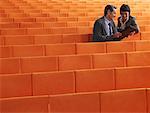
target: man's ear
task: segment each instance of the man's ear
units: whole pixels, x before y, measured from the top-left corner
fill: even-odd
[[[110,14],[112,12],[109,10],[108,9],[107,14]]]

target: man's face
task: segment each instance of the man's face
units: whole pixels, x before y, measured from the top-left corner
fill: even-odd
[[[113,20],[116,16],[116,9],[114,9],[113,12],[110,12],[109,10],[108,15],[111,20]]]
[[[129,15],[129,12],[125,11],[121,11],[121,14],[123,21],[126,21]]]

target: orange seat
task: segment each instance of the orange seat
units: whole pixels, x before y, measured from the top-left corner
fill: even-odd
[[[116,53],[112,54],[114,53],[107,54],[103,53],[105,54],[94,54],[93,57],[93,62],[94,68],[109,68],[118,67],[122,67],[126,66],[126,55],[123,53]]]
[[[79,17],[86,16],[86,13],[82,12],[69,12],[68,16],[69,14],[69,18],[70,16],[74,16],[78,17],[79,15]]]
[[[116,89],[129,88],[149,88],[150,86],[150,78],[149,74],[150,70],[150,67],[143,67],[135,68],[137,67],[133,67],[129,68],[120,68],[116,69]]]
[[[20,25],[21,28],[40,28],[44,26],[43,23],[39,23],[35,22],[37,23],[29,22],[22,22]]]
[[[110,91],[99,94],[101,95],[101,113],[111,112],[112,113],[112,112],[117,113],[123,113],[121,112],[128,113],[132,113],[130,112],[138,113],[143,112],[141,113],[146,113],[147,111],[146,94],[146,90],[144,89],[137,89],[133,90],[130,90]]]
[[[107,45],[107,52],[126,52],[135,51],[135,42],[133,41],[131,42],[108,42]]]
[[[34,73],[33,76],[33,95],[40,95],[51,94],[49,95],[55,94],[72,93],[76,92],[75,91],[75,77],[74,72],[70,72],[72,71],[68,72],[59,72],[43,73]]]
[[[149,20],[145,21],[147,20],[137,20],[138,24],[142,26],[147,25],[149,25],[150,23],[150,21]]]
[[[0,74],[5,74],[18,73],[20,72],[20,59],[18,58],[1,58],[0,61]]]
[[[28,28],[27,31],[27,35],[43,35],[50,34],[51,33],[50,29],[46,28]]]
[[[76,91],[79,92],[84,92],[99,91],[110,90],[115,89],[115,81],[114,70],[112,69],[106,69],[100,70],[96,69],[98,70],[86,70],[76,71]]]
[[[69,56],[65,55],[67,56],[60,56],[59,59],[59,70],[63,71],[64,70],[71,70],[86,69],[91,69],[92,67],[92,56],[88,55],[67,55]]]
[[[142,40],[140,41],[136,41],[136,51],[150,51],[150,41],[146,40]]]
[[[80,34],[92,34],[93,32],[93,28],[91,27],[77,27],[77,33]]]
[[[36,19],[34,18],[32,18],[26,17],[27,18],[23,17],[25,18],[15,17],[14,20],[14,22],[36,22]]]
[[[2,46],[0,48],[0,58],[11,57],[12,57],[12,53],[13,51],[12,47]]]
[[[32,13],[40,13],[41,11],[42,10],[34,9],[28,5],[25,6],[27,7],[28,7],[28,9],[26,8],[25,10],[24,8],[24,6],[19,6],[24,9],[24,10],[25,12]],[[30,10],[30,8],[31,8],[31,9]]]
[[[0,100],[1,112],[6,113],[13,113],[11,112],[20,113],[26,112],[29,113],[48,113],[48,106],[49,100],[48,96],[28,96],[30,97],[25,97],[13,98]]]
[[[46,55],[64,55],[75,54],[76,52],[75,44],[49,44],[51,45],[46,45]]]
[[[32,17],[37,17],[35,18],[39,17],[37,18],[41,17],[45,17],[45,19],[48,15],[49,14],[40,13],[40,11],[37,13],[30,12],[29,15]]]
[[[70,21],[75,22],[73,21],[77,21],[79,20],[75,17],[58,17],[57,20],[58,22],[63,21]]]
[[[44,23],[44,27],[67,27],[67,23],[65,22],[44,22],[43,25]],[[71,27],[73,26],[68,26]]]
[[[95,21],[96,17],[91,16],[89,17],[78,17],[78,21]]]
[[[3,12],[2,14],[0,11],[0,17],[7,17],[8,15]]]
[[[34,37],[33,36],[23,35],[13,35],[15,36],[11,35],[9,36],[5,36],[5,45],[27,45],[34,44]]]
[[[44,56],[45,55],[45,51],[44,46],[40,45],[37,46],[37,45],[30,46],[26,45],[24,46],[13,46],[13,56],[15,57],[19,57],[34,56]]]
[[[150,32],[142,32],[141,35],[141,39],[144,40],[150,40],[150,36],[149,38],[150,34]]]
[[[146,25],[145,27],[145,31],[146,31],[150,32],[150,25]],[[147,18],[146,16],[146,18],[145,21]],[[148,18],[149,18],[149,17],[148,16]]]
[[[72,34],[77,33],[77,29],[74,27],[52,27],[54,28],[50,28],[51,34]]]
[[[12,22],[15,21],[11,18],[2,18],[1,17],[0,22]]]
[[[149,56],[150,58],[150,52],[129,52],[131,53],[127,53],[127,66],[146,66],[150,65],[150,61]]]
[[[43,17],[45,18],[41,17],[37,17],[39,18],[36,18],[36,22],[56,22],[57,20],[57,18]]]
[[[84,54],[97,53],[106,53],[106,43],[77,43],[76,47],[77,45],[77,54]]]
[[[85,42],[89,42],[90,41],[90,37],[92,37],[88,34],[66,34],[64,35],[63,33],[62,42],[63,43],[72,43]]]
[[[15,28],[17,29],[5,29],[1,30],[1,35],[26,35],[27,34],[27,30],[25,29],[17,28],[19,29]]]
[[[0,9],[0,13],[4,13],[6,12],[2,9]]]
[[[4,45],[5,41],[4,37],[2,36],[0,36],[0,46]]]
[[[57,57],[31,57],[31,58],[29,57],[27,58],[22,58],[21,61],[21,66],[22,64],[21,70],[23,73],[32,72],[37,72],[56,71],[58,70],[58,61]]]
[[[74,27],[77,26],[75,27],[80,26],[87,26],[88,27],[89,26],[89,22],[87,21],[88,22],[82,21],[84,22],[67,22],[67,26],[70,27]]]
[[[0,85],[1,87],[1,91],[0,96],[1,98],[5,98],[19,96],[27,96],[32,95],[32,91],[31,84],[32,86],[31,82],[32,84],[31,79],[31,74],[15,74],[17,75],[13,74],[14,75],[10,74],[11,75],[7,74],[9,75],[0,75],[0,79],[1,83]]]
[[[28,15],[23,13],[11,13],[10,12],[9,17],[13,18],[12,17],[16,18],[14,17],[19,18],[24,18],[28,17]]]
[[[62,113],[62,112],[66,113],[68,112],[73,113],[82,112],[87,113],[91,112],[96,113],[100,113],[100,111],[99,94],[97,93],[88,93],[90,94],[86,93],[88,94],[75,94],[55,96],[50,96],[50,112],[56,113],[60,112]]]
[[[50,44],[61,43],[62,41],[62,35],[57,35],[53,34],[55,35],[38,35],[34,36],[35,45],[36,44]]]
[[[19,28],[19,23],[3,23],[5,24],[0,24],[0,28]]]

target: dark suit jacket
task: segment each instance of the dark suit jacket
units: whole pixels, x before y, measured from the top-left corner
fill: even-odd
[[[130,16],[128,21],[126,22],[125,26],[125,30],[120,29],[121,25],[120,21],[119,21],[121,17],[118,18],[118,23],[117,28],[118,26],[118,31],[121,32],[127,30],[129,28],[133,28],[135,30],[131,30],[131,32],[135,31],[137,34],[139,32],[139,28],[136,22],[136,21],[135,17]]]
[[[93,41],[98,42],[110,41],[114,41],[118,39],[116,38],[111,37],[113,36],[107,36],[106,29],[105,21],[104,17],[97,19],[95,22],[93,30]],[[117,29],[114,22],[112,21],[111,25],[112,23],[111,27],[112,26],[113,33],[116,33],[117,31]]]

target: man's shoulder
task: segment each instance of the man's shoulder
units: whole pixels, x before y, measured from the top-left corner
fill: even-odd
[[[101,17],[97,19],[96,22],[101,23],[104,21],[104,17]]]

